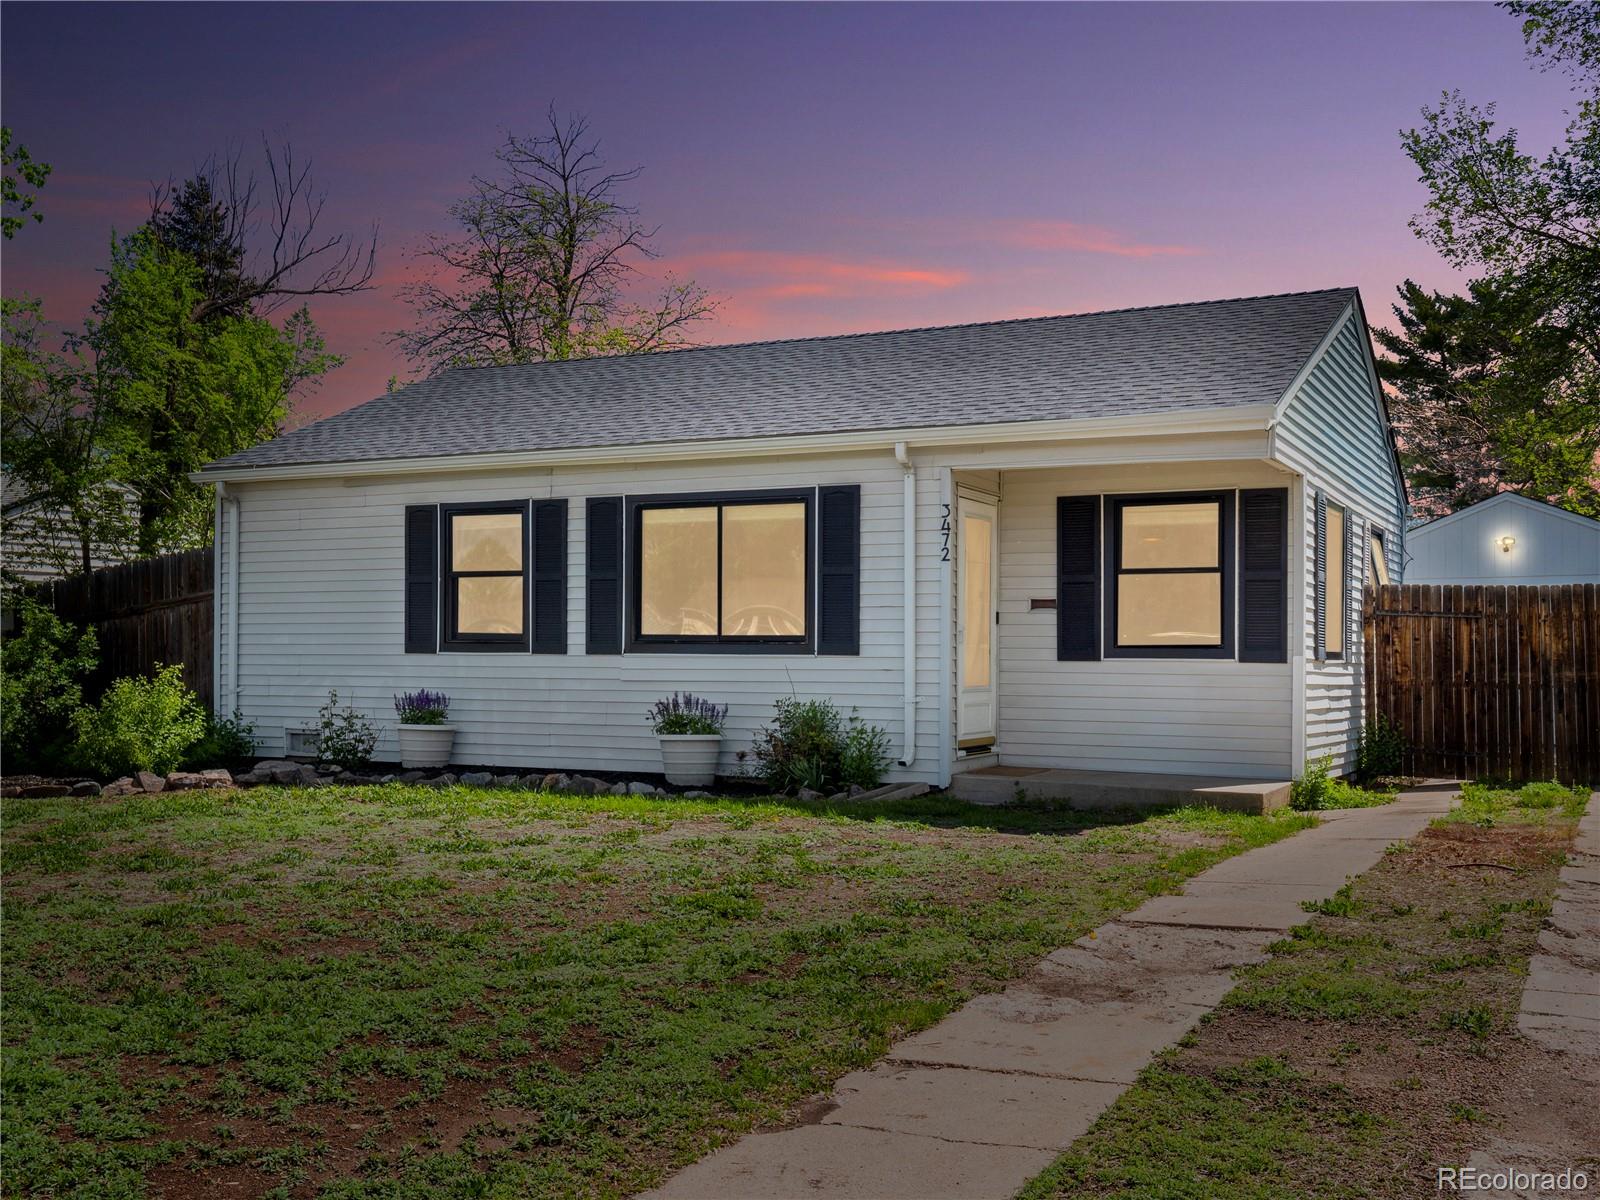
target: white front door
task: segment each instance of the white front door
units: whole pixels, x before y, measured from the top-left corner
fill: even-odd
[[[958,745],[966,749],[994,743],[997,731],[996,674],[997,592],[996,505],[992,502],[961,495],[958,502]]]

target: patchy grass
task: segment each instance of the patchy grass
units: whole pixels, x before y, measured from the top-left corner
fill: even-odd
[[[3,807],[6,1190],[21,1195],[625,1195],[745,1130],[781,1119],[800,1100],[880,1055],[894,1037],[933,1023],[972,994],[1001,987],[1047,952],[1235,852],[1275,840],[1310,823],[1294,813],[1266,818],[1191,809],[1153,816],[1086,814],[1040,806],[982,810],[941,795],[880,806],[738,800],[693,801],[391,786],[175,793],[113,801],[6,800]]]
[[[1409,1198],[1435,1191],[1434,1167],[1459,1164],[1494,1130],[1521,1120],[1537,1096],[1541,1128],[1556,1129],[1555,1113],[1579,1126],[1570,1165],[1582,1165],[1600,1139],[1588,1089],[1556,1056],[1517,1036],[1516,1021],[1526,969],[1585,795],[1544,785],[1518,789],[1468,788],[1464,808],[1386,853],[1378,865],[1325,901],[1305,906],[1314,918],[1274,946],[1267,962],[1245,970],[1221,1007],[1175,1049],[1159,1058],[1074,1146],[1023,1193],[1029,1197],[1242,1198]]]

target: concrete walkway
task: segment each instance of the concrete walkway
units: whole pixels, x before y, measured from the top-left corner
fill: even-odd
[[[1561,1095],[1600,1096],[1600,793],[1594,793],[1579,825],[1573,847],[1560,874],[1560,887],[1549,918],[1539,935],[1539,952],[1531,959],[1518,1019],[1519,1032],[1555,1055],[1534,1086]],[[1594,1120],[1580,1111],[1539,1112],[1534,1120],[1513,1120],[1470,1157],[1467,1164],[1491,1175],[1518,1170],[1535,1174],[1587,1166],[1588,1187],[1564,1193],[1575,1196],[1600,1196],[1600,1175],[1593,1166],[1600,1147],[1594,1140]],[[1481,1189],[1477,1194],[1489,1200],[1528,1200],[1553,1193],[1507,1180],[1508,1187]]]
[[[876,1200],[988,1200],[1011,1196],[1081,1135],[1157,1053],[1174,1043],[1231,989],[1234,968],[1264,959],[1266,945],[1308,918],[1300,902],[1324,898],[1377,862],[1388,844],[1411,837],[1453,803],[1455,791],[1445,785],[1411,792],[1384,808],[1332,812],[1318,828],[1227,860],[1191,880],[1181,895],[1158,897],[1043,960],[1033,974],[1002,992],[979,996],[937,1025],[894,1046],[878,1065],[839,1079],[831,1096],[811,1106],[814,1123],[744,1138],[683,1170],[650,1197],[701,1200],[848,1197]]]

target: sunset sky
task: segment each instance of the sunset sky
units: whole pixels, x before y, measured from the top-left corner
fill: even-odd
[[[446,211],[507,131],[537,132],[548,104],[588,114],[610,165],[646,168],[630,192],[662,255],[644,269],[694,278],[724,301],[700,340],[722,342],[1038,315],[1356,284],[1378,320],[1402,277],[1448,287],[1454,276],[1406,227],[1425,197],[1396,136],[1448,87],[1500,104],[1501,116],[1539,148],[1557,140],[1572,99],[1562,78],[1527,66],[1515,18],[1487,5],[571,5],[6,5],[1,9],[3,122],[54,171],[38,205],[47,219],[3,246],[4,292],[40,294],[53,321],[76,325],[94,295],[112,231],[127,232],[146,214],[150,181],[184,176],[212,151],[285,136],[314,161],[330,229],[380,227],[378,286],[368,294],[313,305],[332,347],[350,358],[302,408],[317,416],[369,399],[409,367],[382,335],[408,322],[394,287],[415,269],[405,254],[422,232],[448,229]]]

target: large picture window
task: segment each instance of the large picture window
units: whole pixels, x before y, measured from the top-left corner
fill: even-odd
[[[1226,657],[1232,654],[1232,493],[1111,497],[1106,507],[1107,576],[1112,586],[1107,609],[1107,655],[1158,657]]]
[[[773,493],[763,492],[630,500],[633,574],[630,642],[633,649],[791,647],[805,650],[811,643],[811,493]]]
[[[444,646],[460,649],[528,649],[528,531],[527,504],[441,506],[443,572]]]

